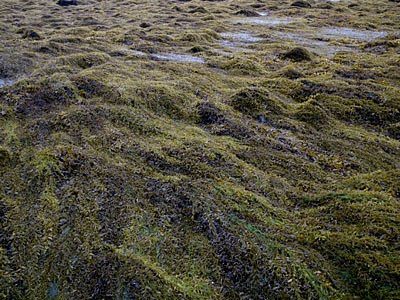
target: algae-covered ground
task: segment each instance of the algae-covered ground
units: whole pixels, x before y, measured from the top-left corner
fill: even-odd
[[[62,6],[51,0],[0,0],[0,299],[400,299],[400,2],[386,0],[344,1],[212,0],[78,0],[78,5]]]

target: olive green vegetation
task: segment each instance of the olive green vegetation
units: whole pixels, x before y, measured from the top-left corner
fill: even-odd
[[[262,1],[246,0],[234,1],[78,0],[80,6],[60,7],[50,0],[36,1],[2,0],[0,11],[0,79],[17,79],[14,84],[0,88],[0,299],[400,299],[400,8],[398,3],[386,0],[349,2],[299,1]],[[338,51],[329,57],[288,39],[278,40],[275,32],[308,32],[329,26],[390,32],[387,36],[368,41],[339,38],[325,39],[330,47],[346,46],[354,51]],[[250,31],[264,40],[244,45],[248,52],[221,47],[221,33]],[[273,28],[240,22],[244,18],[256,17],[263,10],[276,17],[294,18],[294,22]],[[205,60],[205,64],[158,60],[151,57],[157,53],[190,54]]]

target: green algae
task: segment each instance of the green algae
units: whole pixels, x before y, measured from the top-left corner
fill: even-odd
[[[302,8],[289,7],[292,1],[264,3],[244,0],[233,4],[226,1],[163,2],[157,1],[124,1],[90,2],[65,9],[45,0],[48,12],[37,3],[5,0],[1,8],[0,78],[19,79],[0,91],[0,299],[397,299],[400,291],[399,254],[399,156],[399,70],[398,7],[391,1],[361,2],[354,6],[345,1]],[[360,31],[393,32],[372,42],[330,37],[329,45],[358,51],[340,51],[331,58],[310,50],[311,62],[286,59],[280,55],[297,46],[293,40],[274,40],[274,32],[315,31],[315,39],[323,27],[352,27]],[[231,56],[217,55],[222,32],[249,32],[264,39]],[[231,22],[238,11],[247,14],[269,11],[273,18],[298,20],[275,28]],[[205,60],[205,64],[153,60],[152,56],[161,53],[183,54],[193,53]],[[20,36],[28,30],[40,32],[40,40]],[[143,51],[146,55],[130,55],[127,50]]]

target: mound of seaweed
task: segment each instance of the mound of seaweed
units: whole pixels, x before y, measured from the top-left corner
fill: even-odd
[[[400,295],[400,84],[400,46],[398,34],[391,34],[374,41],[339,39],[332,42],[358,51],[340,52],[331,57],[314,52],[312,60],[289,59],[276,53],[285,53],[295,45],[290,40],[277,43],[272,39],[244,45],[248,51],[221,50],[219,32],[253,30],[265,38],[265,28],[244,22],[240,17],[261,22],[265,16],[256,12],[271,11],[281,18],[297,16],[315,22],[315,28],[341,25],[399,31],[397,3],[389,1],[360,2],[352,7],[347,1],[331,3],[325,10],[316,4],[306,10],[292,7],[290,1],[188,1],[78,1],[77,5],[63,7],[52,1],[3,0],[0,10],[0,211],[0,299],[398,299]],[[293,24],[282,24],[279,31],[292,30]],[[296,25],[300,31],[305,28],[300,19]],[[201,44],[202,51],[190,51]],[[236,12],[255,11],[250,15]]]

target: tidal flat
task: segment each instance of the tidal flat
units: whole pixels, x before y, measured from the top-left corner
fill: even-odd
[[[395,0],[360,1],[290,0],[165,0],[44,0],[38,1],[2,0],[0,6],[0,299],[357,299],[400,299],[400,3]]]

